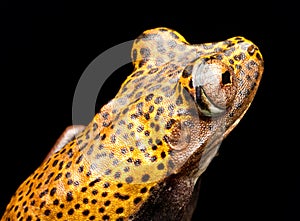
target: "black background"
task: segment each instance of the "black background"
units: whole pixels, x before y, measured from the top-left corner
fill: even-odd
[[[0,17],[1,31],[0,53],[1,57],[1,115],[2,119],[0,163],[1,174],[0,203],[0,216],[13,193],[21,182],[37,168],[53,144],[65,127],[72,124],[72,101],[74,92],[80,76],[91,61],[104,51],[120,43],[133,39],[145,30],[161,26],[169,27],[178,31],[191,43],[199,43],[219,41],[238,35],[251,39],[260,49],[265,59],[265,72],[259,89],[252,105],[240,123],[222,144],[219,156],[215,158],[203,176],[199,203],[193,220],[250,220],[280,218],[280,220],[299,220],[299,165],[297,158],[298,106],[298,88],[299,62],[297,58],[299,47],[297,13],[296,6],[286,2],[279,4],[262,4],[253,1],[242,4],[228,1],[221,5],[216,2],[190,2],[166,3],[165,7],[158,2],[127,2],[119,3],[115,1],[97,4],[90,3],[78,4],[64,1],[34,2],[23,1],[22,3],[2,1]],[[111,99],[126,76],[131,70],[127,67],[110,78],[101,90],[96,109]]]

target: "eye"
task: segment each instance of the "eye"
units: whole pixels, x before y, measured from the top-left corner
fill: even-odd
[[[201,112],[206,116],[217,116],[225,112],[227,108],[231,105],[236,93],[236,89],[234,81],[234,76],[232,71],[224,64],[218,60],[199,60],[194,63],[192,71],[192,79],[193,87],[195,90],[194,98],[198,105]]]

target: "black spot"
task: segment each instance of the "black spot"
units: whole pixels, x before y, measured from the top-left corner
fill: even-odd
[[[45,209],[44,215],[49,216],[51,212],[51,210],[47,209],[46,211]]]
[[[98,190],[93,190],[92,193],[93,195],[97,195],[98,194]]]
[[[66,200],[69,202],[73,200],[73,196],[71,191],[70,191],[68,192],[67,193]]]
[[[83,172],[83,168],[84,170],[83,166],[80,166],[78,169],[79,174],[80,173]]]
[[[57,188],[55,187],[53,188],[52,188],[50,192],[50,196],[53,196],[56,192]]]
[[[150,179],[150,175],[148,174],[144,174],[142,177],[142,182],[146,182]]]
[[[47,201],[43,201],[42,203],[41,201],[40,208],[41,209],[45,206],[46,202]]]
[[[86,198],[84,198],[83,201],[84,204],[88,204],[89,200]]]
[[[104,134],[101,136],[101,140],[104,140],[106,138],[106,134]]]
[[[121,152],[122,154],[126,154],[127,153],[127,149],[125,148],[121,148]]]
[[[166,123],[165,128],[167,129],[171,129],[172,125],[177,121],[173,119],[171,119]]]
[[[129,117],[134,120],[134,119],[138,118],[138,115],[137,114],[133,114]]]
[[[116,141],[116,136],[113,134],[110,139],[111,141],[111,143],[115,143]]]
[[[139,159],[138,159],[134,161],[134,165],[137,166],[139,166],[141,164],[141,160]]]
[[[81,192],[86,192],[87,188],[88,187],[82,187]]]
[[[72,162],[71,161],[67,163],[65,168],[67,169],[71,166]]]
[[[128,177],[127,176],[125,180],[128,184],[133,182],[133,177],[131,176]]]
[[[87,209],[86,209],[81,213],[85,216],[86,216],[91,212]]]
[[[114,194],[114,197],[119,199],[122,200],[128,200],[130,198],[129,195],[121,195],[121,194],[117,192],[117,193]]]
[[[162,141],[158,139],[155,140],[157,141],[155,141],[157,145],[162,145]]]
[[[95,216],[93,215],[89,217],[89,220],[94,220],[95,218]]]
[[[133,123],[129,123],[127,126],[128,129],[132,129],[133,125]]]
[[[93,181],[89,183],[89,186],[92,187],[96,184],[94,183],[100,182],[101,179],[99,177],[97,178]]]
[[[143,187],[140,191],[140,193],[146,193],[147,191],[147,187]]]
[[[132,52],[133,61],[136,61],[137,59],[137,50],[135,48]]]
[[[136,197],[134,200],[134,204],[138,204],[142,199],[141,197]]]
[[[97,202],[96,198],[95,200],[94,198],[91,202],[92,204],[96,204]]]
[[[73,215],[74,213],[74,209],[72,207],[69,211],[68,209],[68,215]]]
[[[253,82],[251,85],[250,89],[253,90],[255,88],[256,84],[256,82]]]
[[[106,192],[104,192],[101,194],[103,198],[104,197],[105,197],[109,194]]]
[[[171,31],[172,32],[169,32],[172,37],[176,39],[179,39],[179,36],[175,34],[175,33]]]
[[[87,147],[88,143],[84,143],[79,149],[79,152],[83,150]]]
[[[41,198],[47,194],[48,193],[48,189],[44,190],[44,191],[40,193],[39,197]]]
[[[121,174],[120,172],[116,172],[114,176],[116,179],[120,178]]]
[[[67,172],[65,175],[66,178],[70,178],[71,174],[70,172]]]
[[[111,202],[112,201],[108,200],[106,201],[105,201],[104,205],[107,206],[109,206]]]
[[[238,105],[237,103],[235,107],[238,109],[240,109],[242,107],[242,103],[238,103]]]
[[[92,144],[87,152],[87,155],[91,155],[93,151],[93,144]]]
[[[56,198],[53,202],[53,205],[58,205],[59,204],[59,200],[57,199]]]
[[[154,162],[158,159],[157,158],[156,156],[152,156],[150,159],[151,162]]]
[[[107,219],[108,221],[110,217],[107,215],[105,215],[101,218],[106,221]]]
[[[216,59],[218,60],[222,60],[223,58],[221,54],[217,54],[219,55],[216,55]]]
[[[42,186],[42,183],[40,183],[37,185],[36,189],[39,189]],[[57,177],[59,177],[60,178],[63,175],[61,173],[60,174],[59,173]],[[21,200],[21,198],[23,198],[22,196],[21,198],[18,199]],[[59,176],[59,175],[61,175]],[[55,180],[57,180],[55,179]]]
[[[239,70],[243,67],[240,65],[236,64],[235,68],[238,70]]]
[[[78,164],[82,161],[83,157],[83,155],[80,155],[76,161],[76,164]]]
[[[103,184],[103,188],[107,188],[111,185],[107,182],[106,182]]]
[[[124,209],[123,207],[119,207],[116,211],[117,214],[119,214],[123,213]]]
[[[122,183],[118,183],[117,186],[119,188],[120,188],[124,185]]]
[[[145,136],[149,136],[150,134],[151,133],[147,130],[144,132]]]
[[[122,112],[122,114],[126,114],[128,112],[129,108],[125,108]]]
[[[45,173],[41,173],[38,177],[38,179],[42,178],[44,174]]]
[[[73,155],[73,153],[72,149],[69,149],[69,151],[67,153],[70,159]]]
[[[141,48],[140,50],[140,54],[141,54],[143,58],[148,58],[150,55],[150,49],[148,48]]]
[[[175,166],[172,160],[170,160],[168,161],[168,165],[172,170]]]
[[[77,204],[76,203],[74,207],[76,208],[74,209],[79,209],[80,208],[80,204],[78,203]]]
[[[163,170],[165,168],[163,163],[159,163],[161,164],[158,164],[157,169],[159,170]]]
[[[152,105],[149,106],[149,111],[147,112],[152,113],[154,110],[154,106]]]
[[[106,169],[105,174],[106,175],[107,175],[111,174],[112,170],[110,169]]]
[[[154,103],[156,104],[160,104],[162,102],[163,98],[162,96],[159,96],[155,98]]]
[[[55,160],[52,165],[54,167],[57,165],[58,161],[59,160]]]
[[[139,133],[143,131],[144,130],[144,126],[142,125],[141,125],[137,127],[137,132],[139,132]]]
[[[163,107],[159,107],[157,110],[157,114],[156,112],[157,116],[159,116],[164,112],[164,108]]]
[[[63,214],[62,212],[59,212],[56,214],[57,218],[62,218]]]
[[[93,131],[94,131],[98,128],[98,124],[97,123],[93,123]]]
[[[258,53],[256,53],[256,57],[258,60],[262,60],[261,55]]]
[[[145,97],[145,101],[149,102],[150,101],[151,101],[154,95],[155,94],[150,93],[152,94],[150,94]]]

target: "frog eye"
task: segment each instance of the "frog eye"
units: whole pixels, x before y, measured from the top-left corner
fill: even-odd
[[[193,65],[192,74],[192,82],[194,90],[194,97],[197,103],[202,114],[206,116],[217,116],[225,112],[232,102],[235,96],[236,92],[236,88],[234,82],[234,75],[232,71],[224,64],[218,60],[202,60],[197,62]]]

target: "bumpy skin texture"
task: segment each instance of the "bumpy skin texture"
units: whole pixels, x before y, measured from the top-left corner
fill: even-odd
[[[135,40],[132,50],[133,72],[122,85],[117,95],[108,104],[104,105],[88,126],[83,131],[74,129],[77,134],[71,140],[61,139],[39,168],[21,184],[12,198],[1,220],[118,220],[187,220],[191,213],[187,208],[191,201],[195,183],[217,152],[220,143],[236,125],[249,107],[257,90],[263,71],[263,62],[262,55],[254,44],[242,37],[234,37],[221,42],[190,45],[178,32],[165,28],[157,28],[146,31]]]

